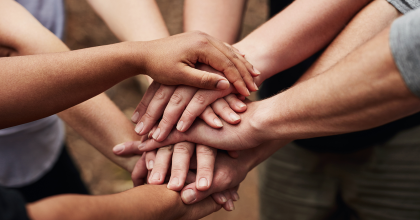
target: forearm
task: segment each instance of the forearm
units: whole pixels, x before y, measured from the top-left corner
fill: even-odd
[[[167,190],[165,185],[158,186],[144,185],[121,193],[110,195],[93,196],[77,195],[63,195],[47,198],[31,204],[27,205],[28,215],[35,220],[40,219],[44,220],[55,219],[101,219],[105,220],[122,219],[176,219],[176,216],[180,217],[184,209],[183,204],[178,193],[173,191]]]
[[[158,7],[154,0],[141,0],[143,1],[131,0],[118,1],[110,0],[87,0],[94,9],[102,18],[107,24],[116,36],[122,41],[147,41],[161,38],[168,37],[169,33],[167,29]]]
[[[389,29],[386,29],[373,39],[353,52],[333,67],[324,73],[299,84],[282,93],[260,103],[260,117],[254,119],[256,123],[261,122],[259,126],[269,131],[274,131],[269,138],[282,138],[301,139],[319,136],[332,135],[367,129],[385,124],[420,111],[420,100],[409,91],[394,63],[389,46]],[[269,120],[265,115],[272,116]]]
[[[354,50],[371,39],[388,26],[397,18],[402,14],[393,6],[384,0],[373,1],[359,12],[344,29],[325,50],[322,54],[297,82],[298,83],[313,77],[317,75],[321,74],[336,64]]]
[[[111,100],[103,93],[58,114],[62,119],[78,133],[80,134],[92,145],[100,152],[116,164],[131,172],[135,164],[140,157],[140,156],[123,157],[117,156],[112,152],[112,148],[116,145],[123,142],[133,140],[139,140],[140,138],[134,131],[134,126]]]
[[[266,79],[273,75],[297,64],[323,48],[336,36],[353,16],[361,9],[371,1],[369,0],[354,1],[350,0],[333,1],[325,0],[317,1],[305,0],[293,1],[291,5],[264,24],[234,46],[242,52],[246,54],[246,58],[263,74],[257,78],[257,84],[261,84]]]
[[[7,127],[34,120],[54,114],[88,99],[104,91],[120,81],[143,72],[127,61],[129,57],[134,56],[131,44],[115,44],[111,45],[69,52],[57,53],[8,58],[0,58],[0,65],[2,67],[0,74],[1,79],[0,86],[2,89],[0,93],[0,101],[2,104],[0,109],[2,121],[0,127]],[[141,47],[136,54],[139,63],[141,64],[143,56],[141,52]],[[139,45],[143,43],[138,42]]]
[[[222,0],[202,0],[198,1],[194,0],[185,0],[184,7],[184,31],[200,30],[214,37],[230,44],[232,44],[236,42],[239,36],[243,15],[246,4],[246,0],[232,0],[228,1]]]

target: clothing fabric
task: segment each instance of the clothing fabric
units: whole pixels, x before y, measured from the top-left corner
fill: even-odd
[[[29,220],[29,218],[26,211],[25,202],[22,196],[17,192],[12,190],[8,190],[1,187],[0,188],[0,220]]]
[[[402,13],[404,14],[419,7],[420,7],[420,0],[386,0],[391,4],[398,10]]]
[[[24,198],[26,202],[32,202],[51,196],[70,193],[75,194],[89,194],[89,192],[82,180],[78,171],[73,161],[67,151],[66,145],[64,146],[57,161],[54,165],[52,169],[50,170],[38,180],[36,182],[29,185],[17,188],[9,188],[15,190],[21,193]]]
[[[300,147],[294,143],[289,144],[278,151],[263,164],[259,186],[260,196],[260,220],[267,220],[351,220],[355,219],[394,220],[420,220],[420,162],[419,158],[420,152],[420,126],[406,131],[401,132],[385,144],[380,144],[357,152],[346,154],[322,153],[314,152]]]
[[[38,179],[50,169],[59,156],[61,146],[64,140],[64,126],[60,119],[55,115],[36,121],[4,129],[0,130],[0,185],[11,187],[16,187],[30,184]],[[64,27],[64,4],[62,0],[16,0],[37,18],[42,24],[59,37],[62,38]]]
[[[416,96],[420,97],[420,9],[416,9],[399,18],[392,24],[390,32],[390,46],[393,56],[395,62],[407,86]]]

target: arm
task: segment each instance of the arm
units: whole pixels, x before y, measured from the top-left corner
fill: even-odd
[[[382,125],[420,111],[420,99],[409,91],[394,63],[388,40],[389,29],[387,28],[371,40],[353,52],[325,73],[298,84],[290,89],[271,98],[261,101],[248,104],[248,110],[241,115],[242,122],[236,126],[225,123],[222,129],[213,129],[198,121],[185,133],[174,131],[169,135],[167,140],[159,143],[153,140],[149,140],[141,144],[140,151],[147,151],[173,143],[188,141],[221,149],[230,150],[253,148],[266,141],[276,139],[300,139],[345,133],[367,129]]]
[[[155,0],[144,0],[140,1],[136,0],[126,0],[122,1],[106,0],[88,0],[89,3],[98,14],[102,18],[117,37],[122,41],[148,41],[168,37],[169,33]]]
[[[234,46],[242,52],[246,54],[246,58],[263,74],[255,79],[258,86],[267,78],[299,63],[324,47],[337,35],[357,12],[370,2],[370,0],[353,1],[351,0],[331,1],[327,0],[316,1],[306,0],[297,0],[284,10],[268,21]]]
[[[105,220],[122,219],[141,219],[150,220],[155,219],[159,220],[174,219],[199,219],[220,209],[220,205],[217,205],[210,197],[202,202],[195,205],[188,206],[183,203],[178,193],[169,190],[164,186],[156,186],[144,185],[146,186],[136,187],[121,193],[110,195],[91,196],[79,195],[61,195],[47,198],[27,205],[28,214],[30,218],[36,220],[40,219],[44,220],[55,219],[101,219]]]
[[[148,41],[162,38],[170,36],[167,28],[155,0],[147,0],[143,1],[131,0],[120,1],[106,0],[88,0],[89,3],[100,17],[104,20],[113,33],[122,41]],[[149,85],[152,81],[151,77],[147,77]]]
[[[138,140],[139,138],[132,130],[133,127],[124,115],[104,93],[97,96],[71,108],[59,113],[59,116],[78,132],[102,153],[116,163],[129,171],[131,171],[135,163],[139,156],[130,157],[130,158],[117,157],[110,151],[113,146],[123,141]],[[0,36],[0,44],[5,45],[12,45],[14,49],[12,54],[17,56],[33,54],[60,52],[69,50],[59,39],[37,22],[23,10],[16,10],[15,13],[7,14],[10,21],[1,25],[2,30],[11,30],[2,32]],[[27,22],[27,25],[18,25],[22,20]]]
[[[310,68],[305,73],[298,81],[298,83],[313,77],[317,75],[321,74],[336,64],[354,50],[371,39],[384,29],[390,25],[395,19],[402,14],[393,6],[384,0],[373,1],[359,12],[346,27],[333,41]]]
[[[210,35],[227,43],[232,44],[236,42],[239,36],[241,25],[247,0],[232,0],[228,1],[222,0],[203,0],[199,1],[191,0],[185,0],[184,5],[184,31],[200,30]]]
[[[222,76],[194,69],[190,66],[198,62],[206,62],[223,71],[227,77],[231,73],[240,77],[238,70],[231,60],[243,63],[231,54],[220,51],[230,51],[224,44],[203,33],[188,33],[150,42],[129,42],[68,52],[17,57],[0,59],[0,77],[4,79],[0,83],[2,90],[0,97],[2,104],[0,111],[2,120],[1,127],[7,127],[41,118],[63,110],[96,95],[122,80],[140,73],[148,75],[157,81],[168,85],[187,84],[200,87],[219,89],[226,89],[229,85],[228,81]],[[162,60],[161,65],[156,65],[156,60]],[[172,47],[171,51],[165,50]],[[241,88],[246,90],[246,86]]]

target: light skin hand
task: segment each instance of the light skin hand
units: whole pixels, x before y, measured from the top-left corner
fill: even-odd
[[[181,194],[184,203],[191,204],[200,201],[210,195],[211,195],[218,204],[224,204],[231,198],[236,201],[239,197],[230,191],[230,198],[223,197],[223,195],[229,195],[229,191],[226,193],[226,190],[235,189],[245,178],[248,172],[271,155],[280,148],[289,142],[285,140],[277,140],[275,141],[268,142],[260,146],[250,149],[242,151],[238,158],[235,159],[230,157],[224,152],[219,152],[216,159],[214,169],[213,182],[209,189],[205,191],[201,191],[197,189],[197,184],[193,183],[189,184],[182,189]],[[219,193],[224,191],[225,193]]]
[[[131,121],[137,124],[135,131],[140,135],[148,134],[156,140],[161,142],[165,139],[179,119],[181,117],[177,127],[182,128],[183,132],[192,124],[196,117],[202,118],[206,123],[215,128],[220,128],[222,124],[216,114],[220,116],[227,122],[231,124],[236,124],[240,122],[240,117],[234,112],[242,112],[246,110],[246,105],[234,95],[229,93],[236,92],[232,86],[226,90],[217,91],[213,90],[199,90],[195,88],[187,86],[178,86],[175,90],[173,87],[159,84],[155,82],[150,86],[137,107]],[[207,65],[200,65],[200,69],[210,72],[221,74]],[[163,118],[156,129],[152,129],[155,124],[161,117]],[[213,106],[210,109],[209,105]]]
[[[184,141],[187,141],[212,147],[217,149],[230,150],[241,150],[255,147],[266,141],[278,139],[278,138],[274,132],[268,132],[263,128],[260,127],[259,121],[255,121],[257,115],[264,111],[259,108],[266,106],[261,104],[267,101],[259,101],[257,102],[251,102],[247,103],[248,108],[246,112],[240,114],[242,121],[236,125],[232,125],[224,122],[224,126],[219,129],[215,129],[208,126],[201,120],[196,120],[187,132],[180,132],[176,130],[173,130],[165,141],[159,142],[150,139],[144,142],[127,142],[126,145],[125,151],[119,153],[127,153],[140,154],[145,151],[149,151],[160,147]]]
[[[156,151],[145,152],[147,168],[149,170],[148,183],[154,185],[159,185],[169,181],[167,188],[178,192],[186,185],[191,183],[195,184],[195,189],[202,191],[208,190],[211,186],[213,178],[213,172],[217,151],[216,149],[202,145],[198,145],[195,148],[195,144],[187,142],[183,142],[175,145],[160,148]],[[233,187],[232,189],[227,189],[214,195],[213,198],[228,211],[232,211],[234,209],[233,202],[240,198],[237,194],[237,187]],[[146,174],[146,168],[142,162],[142,165],[138,165],[138,169],[142,169],[142,174],[138,175],[139,176],[132,175],[134,183],[135,182],[145,183]],[[171,172],[168,174],[171,161],[172,163]],[[191,172],[190,170],[196,170],[196,173]],[[196,148],[196,153],[193,153]]]

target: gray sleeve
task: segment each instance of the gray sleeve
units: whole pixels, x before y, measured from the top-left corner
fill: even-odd
[[[419,7],[420,7],[420,0],[387,0],[390,4],[394,6],[397,10],[404,14]]]
[[[420,9],[416,9],[397,19],[393,23],[391,27],[389,39],[390,43],[390,46],[395,63],[403,78],[410,91],[413,92],[416,96],[420,97]]]

